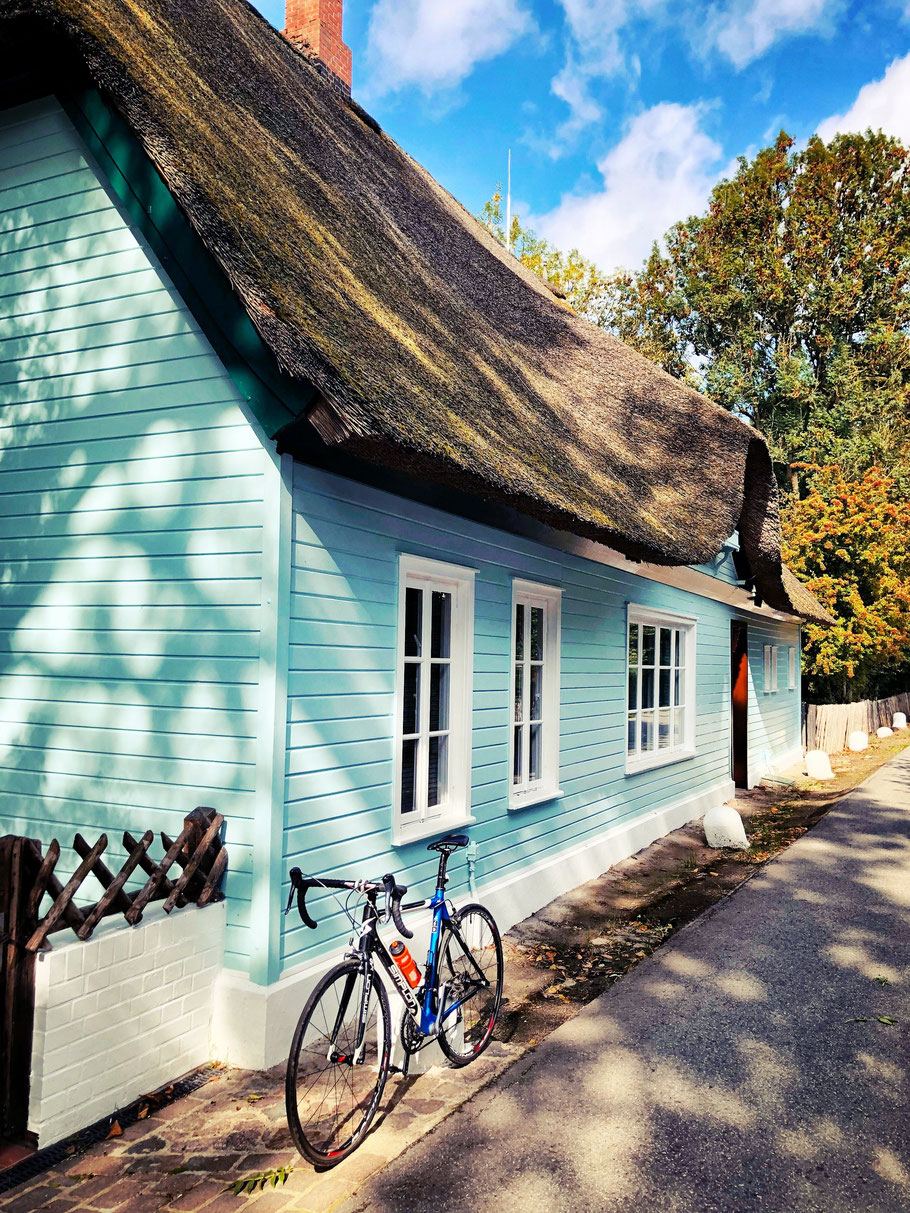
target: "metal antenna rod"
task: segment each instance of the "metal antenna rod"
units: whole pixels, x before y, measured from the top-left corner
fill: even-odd
[[[506,247],[508,252],[511,252],[511,149],[508,149],[507,187],[506,212]]]

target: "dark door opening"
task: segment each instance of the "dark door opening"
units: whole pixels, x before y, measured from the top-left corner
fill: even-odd
[[[733,779],[736,787],[746,788],[748,781],[748,658],[747,625],[734,622],[731,626],[731,746]]]

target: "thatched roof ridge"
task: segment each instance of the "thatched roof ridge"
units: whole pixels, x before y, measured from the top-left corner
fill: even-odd
[[[284,372],[315,385],[322,397],[312,417],[323,438],[361,458],[413,472],[500,501],[553,525],[603,542],[628,555],[668,565],[709,560],[737,526],[761,594],[773,607],[795,609],[781,577],[776,489],[764,440],[756,432],[575,314],[514,258],[355,104],[343,97],[244,0],[0,0],[0,20],[40,17],[73,42],[97,85],[127,121],[196,231],[221,266]]]

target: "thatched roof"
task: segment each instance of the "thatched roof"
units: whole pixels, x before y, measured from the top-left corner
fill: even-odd
[[[0,0],[0,18],[38,17],[76,46],[93,80],[128,123],[192,224],[233,285],[262,337],[287,374],[316,386],[322,398],[311,419],[325,440],[359,457],[437,480],[509,505],[563,529],[602,541],[630,556],[670,565],[709,560],[737,526],[761,595],[775,608],[795,609],[782,583],[776,490],[766,445],[757,433],[575,314],[493,240],[479,224],[355,104],[346,99],[243,0]]]

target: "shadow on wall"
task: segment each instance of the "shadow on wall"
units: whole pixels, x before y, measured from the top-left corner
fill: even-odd
[[[592,1212],[762,1208],[778,1210],[905,1209],[910,1201],[905,1026],[910,1009],[906,983],[910,969],[910,850],[905,809],[881,807],[893,791],[908,801],[910,768],[905,764],[883,773],[879,805],[862,793],[835,809],[822,826],[694,929],[689,930],[540,1047],[536,1061],[456,1119],[457,1152],[435,1135],[386,1171],[367,1191],[372,1210],[539,1208]],[[481,1199],[494,1188],[475,1182],[491,1168],[495,1174],[496,1202]],[[444,1148],[446,1169],[428,1166],[429,1153]]]
[[[0,829],[70,846],[74,832],[108,833],[115,867],[124,831],[175,830],[195,804],[212,804],[229,820],[232,866],[228,889],[237,951],[249,897],[259,650],[264,475],[268,462],[237,402],[236,392],[175,294],[167,288],[83,162],[81,189],[69,201],[80,214],[51,224],[44,202],[0,211],[0,247],[15,271],[0,281],[9,338],[0,343],[0,513],[4,538],[0,598]]]

